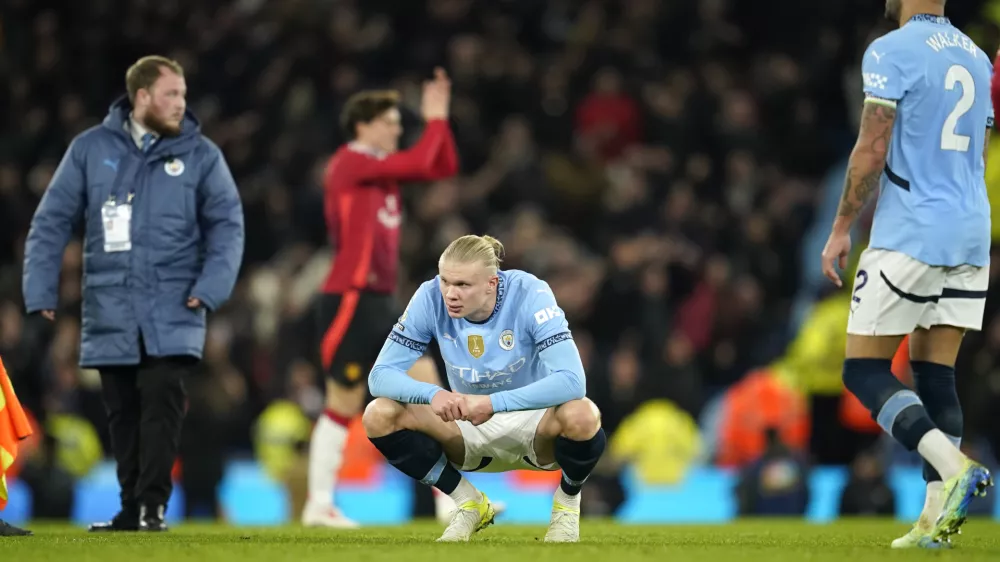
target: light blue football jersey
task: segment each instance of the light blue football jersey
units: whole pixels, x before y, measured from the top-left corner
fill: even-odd
[[[990,58],[945,17],[918,14],[901,27],[872,42],[865,54],[862,65],[865,96],[896,102],[897,114],[871,233],[870,247],[898,251],[929,265],[950,267],[965,264],[982,267],[989,263],[990,231],[990,211],[984,179],[985,166],[983,151],[987,128],[992,126],[993,112],[990,90],[993,70]]]
[[[427,403],[440,388],[415,381],[404,373],[424,352],[432,338],[438,343],[452,391],[467,394],[490,395],[496,412],[542,408],[560,404],[585,395],[585,380],[581,360],[566,319],[547,283],[528,273],[517,270],[498,271],[497,301],[491,317],[482,322],[449,318],[437,277],[422,284],[391,331],[369,378],[372,394],[412,403]]]

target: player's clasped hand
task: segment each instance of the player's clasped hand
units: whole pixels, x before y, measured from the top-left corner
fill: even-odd
[[[494,413],[490,396],[486,395],[462,395],[465,400],[466,406],[466,414],[463,419],[477,426],[487,421],[492,417]]]
[[[448,422],[460,420],[467,421],[475,425],[479,425],[489,420],[493,415],[492,403],[489,396],[466,395],[445,391],[439,391],[433,397],[430,404],[433,412],[444,421]]]
[[[448,422],[463,419],[465,412],[464,408],[465,402],[463,396],[449,391],[438,391],[431,400],[431,407],[433,412],[444,421]]]
[[[842,282],[836,270],[835,263],[839,266],[841,270],[846,269],[847,263],[847,259],[851,250],[851,241],[849,233],[839,233],[835,231],[831,233],[822,253],[822,266],[825,276],[838,287],[842,287]]]

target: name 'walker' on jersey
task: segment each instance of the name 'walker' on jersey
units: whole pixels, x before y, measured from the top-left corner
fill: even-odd
[[[992,127],[994,114],[990,94],[993,68],[989,57],[945,17],[918,14],[902,27],[874,41],[864,55],[862,70],[865,95],[896,104],[897,114],[871,235],[870,247],[898,251],[929,265],[951,267],[965,264],[982,267],[989,263],[990,231],[990,210],[985,185],[983,148],[988,127]]]
[[[424,352],[432,338],[436,340],[446,367],[448,380],[453,391],[465,394],[490,395],[496,412],[541,408],[583,396],[585,389],[582,365],[565,317],[547,283],[528,273],[517,270],[498,271],[497,302],[491,316],[482,322],[451,318],[448,314],[440,290],[438,277],[423,283],[392,330],[373,371],[373,377],[381,365],[394,366],[403,370]],[[429,403],[433,395],[433,389],[430,395],[414,397],[414,402]],[[534,385],[528,393],[518,391],[544,378],[548,384]]]

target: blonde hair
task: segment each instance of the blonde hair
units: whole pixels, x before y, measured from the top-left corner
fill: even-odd
[[[497,239],[488,235],[465,235],[455,240],[445,249],[440,258],[440,262],[465,263],[481,263],[495,271],[499,269],[502,260],[504,256],[504,245]]]

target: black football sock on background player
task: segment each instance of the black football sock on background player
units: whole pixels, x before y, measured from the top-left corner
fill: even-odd
[[[922,361],[913,361],[911,364],[916,390],[932,422],[958,446],[963,432],[963,414],[956,388],[954,368],[946,365]],[[923,461],[923,475],[926,482],[940,481],[941,477],[929,462]]]
[[[881,427],[909,450],[916,450],[921,437],[935,428],[916,393],[909,389],[891,373],[891,361],[887,359],[848,359],[844,361],[843,380],[845,385],[871,413]]]
[[[867,407],[878,424],[909,450],[915,450],[937,470],[943,480],[956,476],[964,469],[967,459],[948,436],[933,424],[917,394],[892,375],[890,359],[848,359],[844,361],[843,378],[846,387]]]

